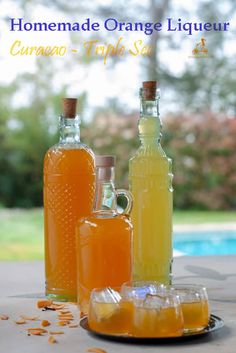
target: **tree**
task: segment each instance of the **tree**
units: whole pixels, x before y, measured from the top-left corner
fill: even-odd
[[[224,0],[219,2],[211,1],[199,1],[198,7],[195,15],[199,22],[221,23],[230,21],[231,25],[230,32],[218,31],[205,32],[193,37],[199,41],[201,36],[205,37],[206,41],[206,46],[209,53],[209,58],[201,59],[194,59],[190,58],[182,73],[175,74],[171,68],[162,63],[161,72],[162,83],[172,98],[172,102],[176,104],[176,111],[180,112],[185,110],[196,112],[212,111],[216,113],[225,113],[230,116],[235,116],[236,110],[236,97],[233,93],[236,88],[235,78],[232,74],[236,69],[235,53],[228,50],[229,44],[233,50],[234,45],[235,31],[232,27],[232,19],[236,10],[234,1],[230,0]],[[191,19],[191,13],[187,15]],[[194,46],[196,42],[192,41]]]
[[[0,124],[2,133],[0,159],[0,179],[1,183],[0,196],[3,205],[9,207],[29,207],[42,205],[42,194],[43,158],[47,149],[57,141],[57,118],[61,97],[65,95],[63,88],[55,94],[50,85],[46,84],[48,76],[51,70],[48,60],[46,69],[42,70],[42,65],[44,68],[44,59],[39,59],[37,64],[38,70],[35,74],[27,74],[19,75],[9,89],[2,88],[3,93],[0,98],[5,101],[1,106],[3,113],[0,118]],[[23,102],[16,109],[15,104],[15,97],[22,91],[26,90],[27,88],[32,94],[27,97],[27,101]]]

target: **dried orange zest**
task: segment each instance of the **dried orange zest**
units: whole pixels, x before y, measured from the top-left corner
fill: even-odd
[[[15,321],[15,323],[19,325],[24,324],[26,324],[26,321],[22,319],[20,320]]]
[[[1,313],[0,318],[0,320],[7,320],[10,318],[6,315],[2,315]]]
[[[40,328],[29,328],[27,329],[28,333],[32,334],[36,334],[37,335],[39,331],[41,333],[39,334],[45,333],[49,332],[48,331],[44,329],[39,327]]]
[[[64,334],[64,332],[62,331],[49,331],[49,334],[54,335]]]
[[[56,323],[56,325],[61,326],[66,326],[68,323],[68,321],[60,321]]]
[[[57,343],[56,339],[52,336],[49,336],[48,341],[51,345],[52,344]]]
[[[86,316],[88,315],[84,314],[86,313],[80,312],[80,317],[81,319],[85,317]]]
[[[74,319],[73,316],[69,316],[68,314],[68,316],[64,315],[59,315],[58,318],[60,320],[66,321],[70,321]]]
[[[73,317],[73,314],[71,313],[61,314],[59,311],[58,316],[68,317],[66,316]]]
[[[40,308],[44,308],[52,305],[53,301],[52,303],[52,300],[39,300],[37,303],[37,307]]]
[[[50,308],[57,310],[60,310],[65,308],[65,304],[60,304],[52,303],[50,306]]]
[[[71,311],[67,311],[63,310],[65,311],[60,311],[60,315],[68,315],[66,314],[72,315]]]
[[[30,335],[34,335],[41,336],[42,334],[42,332],[38,330],[33,330],[35,331],[30,331],[29,333]]]
[[[41,324],[43,327],[46,327],[52,324],[47,320],[43,320],[42,319]]]
[[[39,317],[33,316],[35,317],[33,317],[22,315],[19,316],[24,320],[35,321],[39,320]]]
[[[72,324],[67,327],[71,328],[75,328],[79,326],[78,324]]]
[[[99,348],[91,348],[87,350],[87,352],[100,353],[108,353],[104,350]]]
[[[55,302],[51,305],[54,305],[56,307],[61,307],[61,306],[65,307],[66,305],[66,303],[55,303]]]

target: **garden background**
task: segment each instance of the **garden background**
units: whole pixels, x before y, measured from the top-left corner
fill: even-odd
[[[0,66],[1,70],[0,89],[0,259],[38,259],[43,257],[43,229],[42,194],[43,158],[47,149],[58,141],[58,117],[61,111],[61,98],[67,96],[79,97],[79,111],[82,119],[81,139],[98,154],[111,153],[117,155],[116,187],[128,187],[128,160],[138,148],[137,125],[139,114],[139,100],[138,91],[142,81],[157,79],[161,90],[161,116],[163,124],[163,148],[173,160],[175,223],[222,222],[235,222],[236,196],[236,44],[235,36],[236,10],[234,0],[198,0],[193,3],[180,0],[162,0],[128,1],[100,0],[92,2],[72,0],[66,3],[60,0],[26,0],[6,1],[2,0],[0,15],[1,36]],[[10,41],[18,36],[30,46],[34,42],[46,44],[50,37],[43,34],[9,33],[9,17],[21,17],[30,21],[78,21],[90,18],[103,20],[112,16],[120,21],[143,22],[162,22],[168,17],[193,22],[231,22],[229,32],[213,32],[199,33],[189,36],[183,32],[174,33],[156,32],[150,36],[138,34],[122,34],[125,41],[133,41],[141,36],[146,43],[154,46],[154,54],[149,57],[109,57],[105,66],[101,57],[71,56],[64,58],[36,57],[14,58],[9,56]],[[74,46],[81,46],[84,38],[91,39],[94,35],[87,33],[64,33],[49,40],[56,42],[63,41]],[[204,35],[209,57],[200,59],[190,58],[193,49]],[[117,42],[117,33],[100,32],[97,38],[102,42]]]

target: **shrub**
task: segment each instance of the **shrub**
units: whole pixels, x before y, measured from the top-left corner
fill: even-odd
[[[236,118],[229,118],[222,116],[215,116],[208,112],[201,115],[188,115],[172,116],[167,119],[165,123],[164,145],[166,150],[173,159],[174,171],[174,198],[176,207],[181,208],[222,209],[232,209],[236,207]]]

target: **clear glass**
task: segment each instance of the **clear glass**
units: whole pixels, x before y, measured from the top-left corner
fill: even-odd
[[[73,145],[77,144],[81,144],[80,139],[80,125],[81,121],[78,115],[74,118],[70,118],[64,117],[63,115],[59,117],[59,123],[60,141],[60,145],[67,145],[67,146],[71,144]]]
[[[208,325],[210,316],[209,302],[207,292],[205,287],[200,285],[177,284],[172,286],[172,290],[180,297],[181,304],[184,320],[184,328],[185,332],[190,332],[199,331]]]
[[[134,337],[144,337],[148,338],[163,337],[176,337],[182,335],[184,326],[181,305],[179,296],[174,292],[170,290],[165,286],[149,282],[129,282],[122,285],[122,287],[116,288],[107,287],[93,290],[90,297],[88,320],[89,326],[92,330],[101,333],[109,334],[113,335],[128,334]]]
[[[130,334],[132,330],[133,312],[133,303],[123,298],[120,293],[120,288],[103,288],[99,289],[94,289],[91,294],[90,301],[88,319],[89,327],[96,332],[115,335],[124,334]]]
[[[132,282],[127,282],[122,285],[121,290],[121,295],[128,300],[137,300],[141,299],[141,300],[145,299],[146,295],[149,294],[155,294],[159,291],[158,290],[161,285],[157,282],[145,281],[130,281]]]
[[[126,209],[123,214],[119,214],[117,210],[117,192],[114,185],[114,168],[108,168],[111,170],[104,170],[105,168],[96,167],[96,177],[97,181],[96,188],[96,193],[93,213],[87,217],[79,219],[76,229],[77,234],[78,274],[78,299],[82,316],[88,314],[88,306],[90,294],[93,288],[108,287],[120,287],[123,283],[132,279],[132,244],[133,228],[128,216],[129,209],[131,208],[132,202],[130,193],[123,190],[121,192],[129,199]]]
[[[93,151],[80,142],[80,130],[79,128],[80,120],[78,116],[73,119],[62,116],[60,118],[60,142],[48,150],[44,159],[44,222],[45,246],[46,295],[56,300],[77,302],[77,296],[76,244],[75,229],[77,219],[92,212],[93,203],[95,191],[95,165]]]
[[[171,284],[172,260],[172,219],[173,197],[171,161],[166,155],[161,146],[161,129],[162,125],[159,116],[159,91],[157,91],[155,100],[144,100],[143,90],[140,91],[141,105],[140,118],[138,128],[141,145],[134,156],[130,159],[129,166],[129,178],[130,190],[133,196],[133,208],[131,212],[131,219],[134,226],[134,273],[133,280],[138,281],[142,280],[149,281],[156,281],[167,284]]]
[[[94,206],[93,210],[99,215],[103,217],[107,216],[109,217],[118,215],[117,202],[117,197],[125,197],[127,201],[127,204],[124,210],[118,214],[129,215],[132,208],[133,200],[132,196],[130,192],[124,189],[115,189],[114,180],[115,174],[114,167],[96,167],[96,190],[95,197]]]
[[[134,301],[134,311],[133,334],[136,337],[177,337],[182,335],[184,326],[183,321],[183,316],[180,303],[179,297],[173,293],[167,290],[163,291],[159,291],[155,294],[147,294],[145,299],[141,300]]]

